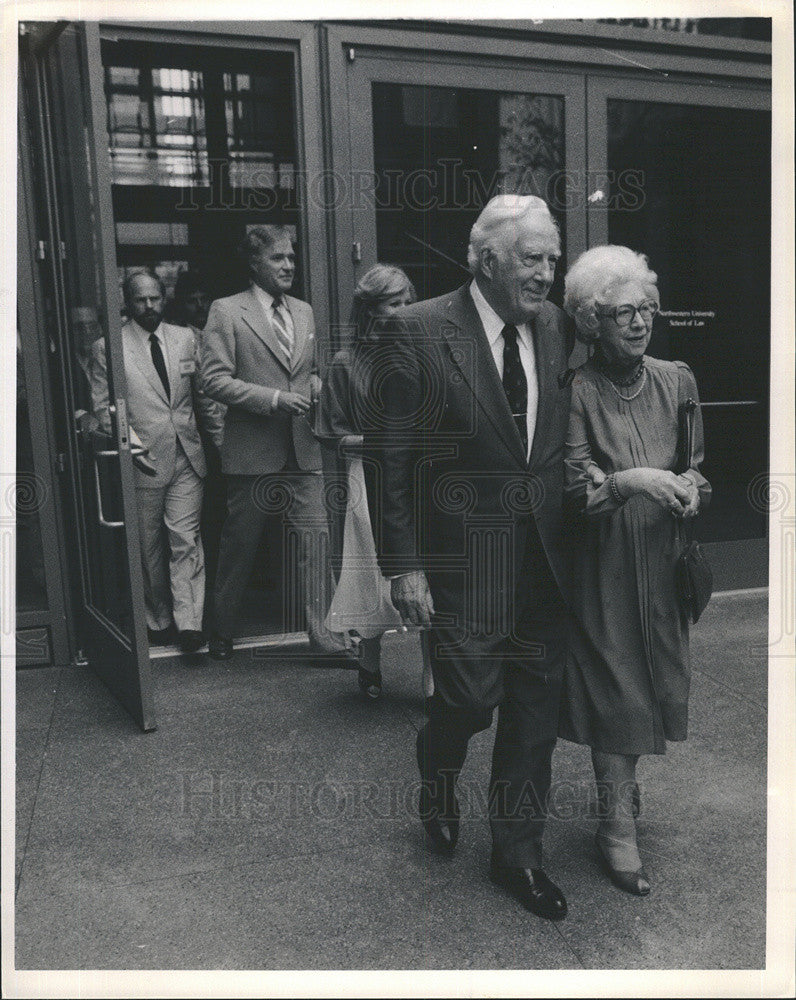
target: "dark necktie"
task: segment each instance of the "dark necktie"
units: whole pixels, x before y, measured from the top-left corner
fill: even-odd
[[[161,348],[159,341],[156,335],[152,333],[149,338],[151,347],[151,354],[153,363],[162,383],[167,398],[170,402],[170,386],[163,354]]]
[[[503,361],[503,387],[526,453],[528,445],[527,413],[528,399],[528,388],[526,376],[520,358],[517,340],[518,332],[515,326],[506,324],[503,329],[502,334],[504,340]]]

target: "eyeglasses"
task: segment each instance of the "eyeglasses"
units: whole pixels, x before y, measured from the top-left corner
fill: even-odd
[[[604,311],[600,314],[604,316],[612,317],[618,326],[623,327],[630,326],[637,311],[646,325],[651,323],[659,308],[658,303],[653,300],[642,302],[638,307],[631,304],[624,304]]]

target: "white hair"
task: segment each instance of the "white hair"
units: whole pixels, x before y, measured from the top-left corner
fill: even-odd
[[[527,219],[538,222],[540,229],[547,229],[555,233],[556,239],[561,241],[558,226],[545,201],[537,196],[527,195],[506,194],[497,196],[490,200],[479,215],[471,230],[468,252],[468,267],[475,276],[480,269],[481,252],[485,249],[496,250],[504,249],[513,230],[520,222]]]
[[[597,340],[599,336],[599,322],[598,307],[606,305],[611,291],[617,286],[631,282],[638,282],[649,296],[658,303],[657,274],[650,269],[647,256],[624,246],[604,245],[589,249],[580,255],[569,270],[565,279],[564,309],[575,321],[577,338],[587,343]]]

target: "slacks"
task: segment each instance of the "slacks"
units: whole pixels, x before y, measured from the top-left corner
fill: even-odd
[[[551,781],[551,761],[557,733],[559,704],[566,649],[567,611],[534,524],[510,610],[511,629],[508,635],[482,634],[457,622],[450,624],[451,614],[439,614],[452,607],[449,594],[434,592],[433,576],[431,586],[436,610],[435,619],[444,619],[445,625],[433,619],[429,637],[430,656],[435,692],[426,704],[429,720],[423,735],[426,758],[426,779],[450,783],[456,780],[465,760],[470,736],[491,726],[494,708],[498,706],[498,722],[493,752],[488,804],[494,851],[505,866],[542,868],[542,840]]]
[[[178,440],[173,477],[166,486],[154,488],[138,487],[136,493],[147,625],[150,629],[159,630],[169,627],[173,619],[178,630],[201,630],[205,595],[204,555],[200,534],[200,520],[204,484],[193,468]],[[171,554],[167,555],[166,539]]]
[[[304,606],[308,634],[314,647],[322,652],[341,653],[346,648],[343,636],[329,632],[324,623],[329,606],[332,584],[327,522],[321,473],[288,467],[280,472],[261,476],[227,475],[227,515],[222,529],[214,595],[214,618],[216,631],[229,638],[236,636],[241,601],[251,574],[259,540],[269,514],[281,513],[288,541],[282,590],[283,601],[288,602],[294,593],[297,579],[303,584]]]

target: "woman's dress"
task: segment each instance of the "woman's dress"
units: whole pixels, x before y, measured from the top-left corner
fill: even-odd
[[[382,575],[378,566],[368,508],[363,464],[360,455],[350,454],[346,456],[347,489],[341,570],[325,624],[333,632],[355,631],[364,638],[373,638],[401,625],[401,618],[390,600],[390,583]],[[344,349],[336,354],[328,371],[321,395],[316,426],[316,435],[324,440],[336,442],[345,436],[362,434],[362,409],[366,406],[367,352],[355,349]]]
[[[573,518],[575,623],[565,670],[559,735],[609,754],[664,754],[666,742],[686,739],[690,670],[688,623],[680,612],[675,589],[675,565],[682,548],[682,521],[644,495],[635,495],[620,505],[612,496],[608,481],[595,488],[587,472],[595,464],[606,474],[641,467],[677,471],[679,405],[689,397],[698,401],[695,379],[688,365],[646,357],[645,385],[632,401],[621,400],[611,382],[589,361],[577,371],[572,386],[572,402],[565,463],[565,497]],[[702,420],[697,406],[694,429],[694,458],[690,473],[698,486],[702,508],[710,497],[710,486],[698,470],[704,451]],[[632,396],[639,386],[618,388],[623,397]]]

